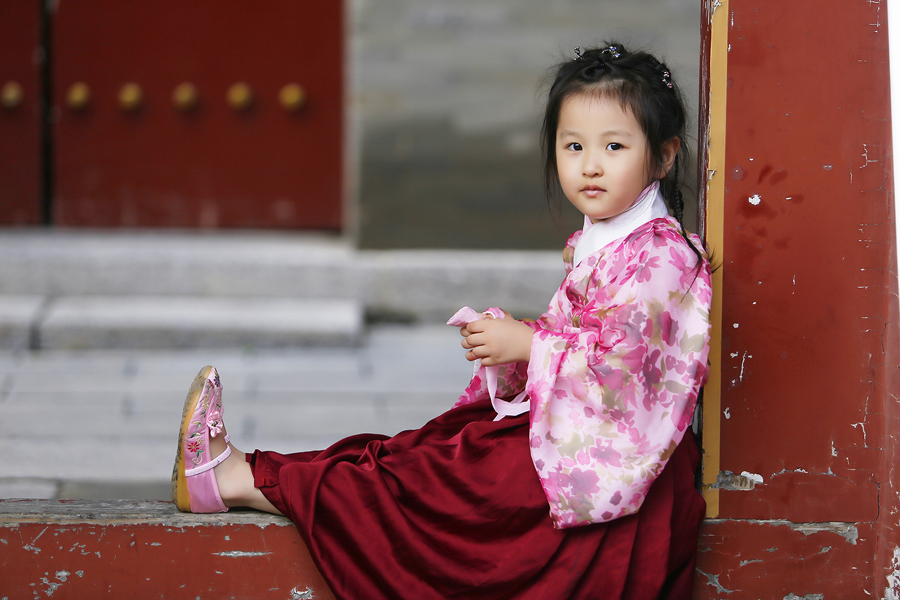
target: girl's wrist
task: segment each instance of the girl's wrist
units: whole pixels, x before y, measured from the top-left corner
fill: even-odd
[[[527,324],[520,321],[521,329],[522,341],[520,357],[520,362],[529,362],[530,360],[531,351],[535,330]]]

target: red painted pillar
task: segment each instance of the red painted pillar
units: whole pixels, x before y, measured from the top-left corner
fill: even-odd
[[[899,552],[897,476],[893,469],[898,427],[898,303],[893,213],[886,1],[825,0],[814,4],[776,0],[714,0],[706,6],[710,90],[708,110],[725,116],[704,132],[710,141],[707,232],[721,261],[720,311],[715,315],[722,349],[714,358],[720,377],[704,426],[718,433],[718,444],[707,443],[706,480],[713,512],[703,530],[695,597],[700,598],[828,598],[884,598]]]

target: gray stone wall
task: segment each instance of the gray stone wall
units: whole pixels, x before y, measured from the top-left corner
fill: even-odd
[[[354,190],[356,235],[362,248],[557,248],[580,223],[580,218],[568,205],[557,215],[547,208],[542,190],[539,133],[547,68],[572,54],[574,46],[592,46],[610,38],[653,51],[669,64],[696,114],[698,81],[700,0],[350,0],[350,104],[355,157]]]

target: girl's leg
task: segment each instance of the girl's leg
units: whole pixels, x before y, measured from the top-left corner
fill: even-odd
[[[227,507],[245,507],[280,515],[280,511],[268,501],[259,489],[254,486],[254,478],[245,454],[239,451],[232,445],[232,453],[226,460],[213,468],[221,497]],[[226,448],[225,436],[226,432],[224,428],[221,433],[215,437],[210,439],[210,451],[212,456],[218,456],[224,452]]]

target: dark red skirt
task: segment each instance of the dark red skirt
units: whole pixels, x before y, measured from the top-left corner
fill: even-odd
[[[687,435],[653,485],[639,513],[607,523],[562,530],[553,529],[546,500],[528,452],[528,414],[495,422],[490,402],[480,402],[447,412],[419,429],[394,436],[360,435],[347,438],[323,451],[285,455],[258,451],[249,458],[256,484],[269,501],[296,524],[317,565],[336,596],[342,600],[547,599],[688,599],[691,595],[698,531],[706,505],[692,483],[700,455],[692,436]]]

